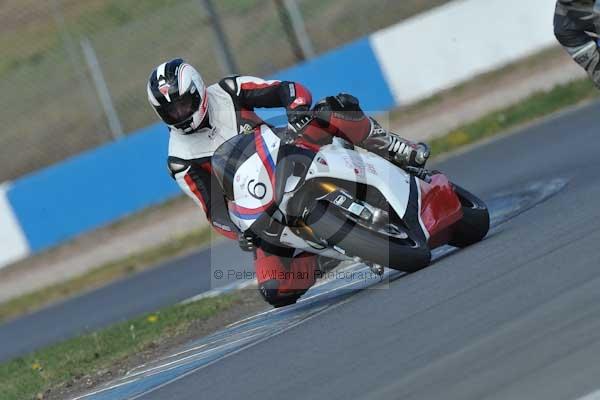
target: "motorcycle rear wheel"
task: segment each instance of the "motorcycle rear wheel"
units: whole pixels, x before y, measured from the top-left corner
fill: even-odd
[[[463,214],[463,218],[456,223],[453,227],[452,239],[449,241],[449,245],[460,248],[464,248],[479,242],[484,239],[488,232],[490,227],[490,221],[489,212],[485,203],[480,199],[471,193],[457,185],[452,185],[461,202]]]

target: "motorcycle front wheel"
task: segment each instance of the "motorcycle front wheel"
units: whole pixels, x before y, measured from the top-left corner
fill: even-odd
[[[358,223],[333,204],[320,201],[305,220],[307,225],[312,229],[314,236],[325,241],[336,250],[350,257],[357,257],[365,261],[406,272],[415,272],[428,266],[431,259],[431,253],[426,243],[415,238],[411,232],[404,228],[400,233],[397,228],[387,232],[380,227],[370,226],[363,223]]]

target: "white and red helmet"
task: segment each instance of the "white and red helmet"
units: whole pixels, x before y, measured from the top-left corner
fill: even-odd
[[[160,118],[169,126],[186,134],[193,133],[204,125],[208,108],[206,87],[201,76],[198,71],[181,59],[174,59],[158,66],[150,75],[147,87],[147,93],[149,101]]]

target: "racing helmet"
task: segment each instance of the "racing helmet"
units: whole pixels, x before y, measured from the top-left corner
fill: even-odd
[[[150,74],[147,87],[148,100],[160,118],[170,127],[185,134],[193,133],[203,126],[207,115],[208,105],[206,87],[201,76],[197,70],[183,60],[178,58],[161,64]]]

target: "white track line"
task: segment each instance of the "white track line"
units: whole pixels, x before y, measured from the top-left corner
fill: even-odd
[[[318,316],[324,312],[338,307],[348,302],[350,300],[344,300],[328,308],[319,311],[303,320],[294,323],[259,340],[248,344],[234,351],[227,354],[222,357],[187,372],[170,380],[139,394],[129,398],[129,400],[135,400],[160,389],[184,378],[202,369],[239,353],[247,349],[255,346],[272,338],[290,330],[301,324]]]
[[[576,400],[600,400],[600,390],[599,390],[579,398]]]

